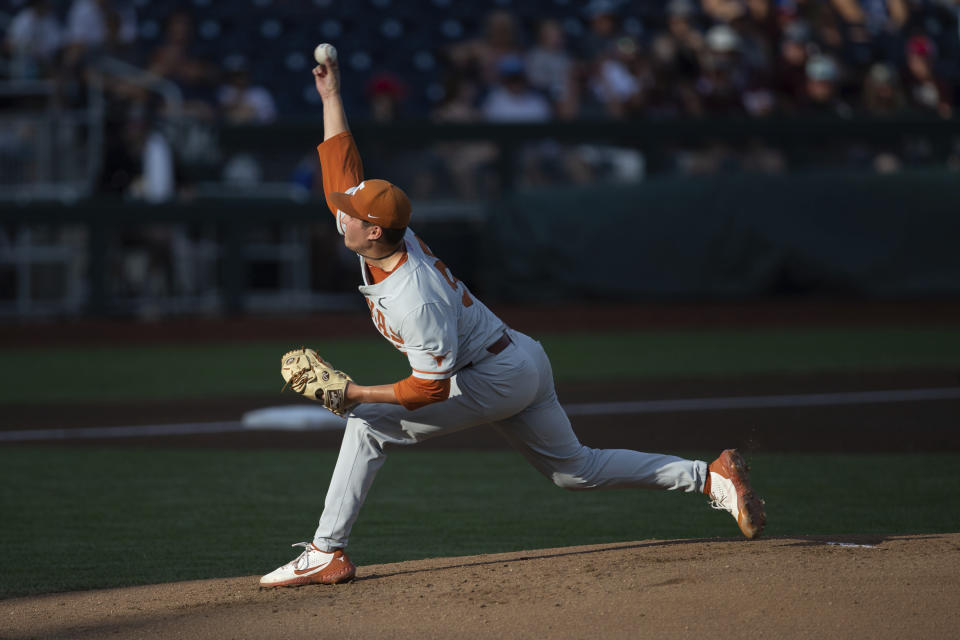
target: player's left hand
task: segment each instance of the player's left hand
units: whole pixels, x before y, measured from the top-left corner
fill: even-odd
[[[328,409],[341,417],[356,403],[349,403],[346,396],[347,386],[352,382],[352,378],[343,372],[336,370],[312,349],[301,348],[286,352],[282,358],[281,374],[285,381],[284,389],[289,384],[293,390],[310,399],[320,402]]]

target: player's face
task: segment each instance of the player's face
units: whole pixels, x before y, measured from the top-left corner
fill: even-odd
[[[344,233],[343,237],[345,246],[352,251],[364,253],[371,245],[369,237],[370,227],[364,226],[360,220],[349,216],[344,216],[344,220],[342,225]]]

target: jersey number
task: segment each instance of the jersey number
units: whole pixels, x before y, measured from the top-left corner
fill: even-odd
[[[432,253],[428,246],[418,237],[419,243],[424,253],[436,259],[434,265],[440,272],[444,278],[455,292],[458,288],[459,280],[449,270],[443,262],[436,255]],[[461,300],[464,306],[467,307],[472,306],[473,302],[465,286]]]

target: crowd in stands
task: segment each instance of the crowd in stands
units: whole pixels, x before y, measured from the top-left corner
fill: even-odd
[[[483,14],[456,19],[461,10],[449,0],[412,3],[370,0],[370,18],[398,41],[413,27],[404,21],[431,20],[448,35],[410,61],[383,60],[393,54],[395,41],[360,37],[354,51],[350,19],[335,20],[342,4],[326,0],[297,3],[281,0],[251,0],[247,18],[237,3],[229,3],[234,22],[206,17],[215,1],[161,2],[163,16],[145,0],[8,0],[8,12],[0,14],[6,77],[16,79],[59,77],[102,55],[127,61],[175,83],[196,113],[242,122],[271,122],[278,114],[273,95],[293,93],[297,99],[283,99],[286,116],[304,112],[309,99],[309,73],[295,89],[286,83],[288,76],[271,70],[305,71],[312,65],[307,44],[322,37],[314,26],[320,23],[345,54],[344,64],[364,83],[346,83],[354,102],[367,102],[366,116],[381,119],[416,116],[412,109],[425,105],[443,113],[451,103],[476,107],[479,116],[491,121],[722,115],[766,116],[771,114],[812,112],[889,114],[912,108],[950,118],[960,85],[960,3],[955,0],[683,0],[619,2],[612,0],[533,2],[541,15],[507,1],[489,2]],[[293,24],[261,16],[275,7],[277,15],[302,19],[296,42],[305,46],[299,58],[286,47]],[[257,28],[267,37],[275,32],[267,50],[246,32]],[[389,16],[402,5],[422,5],[419,12]],[[251,83],[251,62],[256,61],[257,83]]]
[[[957,21],[960,3],[899,0],[702,0],[668,0],[658,21],[649,24],[632,18],[615,2],[603,0],[586,5],[583,32],[571,34],[558,19],[545,19],[532,25],[533,35],[508,11],[493,11],[480,38],[451,47],[448,58],[448,86],[473,82],[466,95],[486,95],[477,104],[485,119],[534,121],[582,118],[671,118],[715,115],[762,117],[778,114],[892,115],[909,109],[951,118],[960,82],[960,52]],[[445,100],[456,100],[462,88],[446,91]]]
[[[190,0],[8,0],[0,15],[3,38],[2,75],[9,80],[54,79],[63,105],[84,103],[83,83],[105,57],[146,71],[179,90],[185,114],[205,122],[261,123],[316,114],[317,102],[309,72],[313,44],[327,39],[340,47],[342,64],[350,76],[344,88],[352,119],[384,122],[430,118],[438,122],[533,122],[617,119],[656,120],[713,117],[758,118],[803,115],[888,117],[911,113],[950,119],[960,98],[960,0],[565,0],[493,0],[483,3],[455,3],[450,0],[360,0],[346,4],[329,0]],[[141,85],[106,79],[113,126],[142,147],[160,108]],[[442,156],[446,162],[478,166],[497,152],[488,145],[473,144]],[[578,162],[554,153],[569,174],[578,175]],[[113,144],[129,147],[122,136]]]
[[[146,4],[107,0],[71,0],[63,17],[58,10],[63,5],[52,0],[29,0],[9,19],[4,40],[5,76],[12,80],[54,79],[64,84],[60,98],[67,104],[84,98],[70,94],[72,80],[84,80],[102,58],[118,60],[175,84],[181,93],[188,113],[201,117],[219,117],[236,122],[270,122],[277,116],[271,93],[265,87],[251,86],[243,52],[222,52],[222,57],[200,54],[195,47],[196,32],[190,4],[172,11],[166,18],[162,38],[148,46],[143,38],[137,16],[137,5]]]
[[[105,128],[96,192],[155,201],[192,197],[205,170],[222,193],[261,193],[267,181],[321,195],[312,140],[298,157],[282,158],[271,148],[220,158],[214,130],[222,124],[257,124],[318,118],[319,102],[310,72],[313,48],[324,40],[337,46],[346,76],[343,91],[351,122],[522,123],[597,121],[681,122],[708,119],[899,118],[955,119],[960,100],[960,0],[390,0],[0,0],[0,84],[0,115],[91,107],[90,87],[103,88]],[[593,143],[561,144],[547,139],[521,148],[516,163],[519,186],[636,179],[651,171],[704,174],[728,171],[780,172],[799,165],[788,149],[763,140],[725,141],[705,139],[689,144],[662,144],[656,149]],[[366,171],[401,184],[415,198],[482,198],[498,190],[498,144],[485,140],[440,142],[417,149],[365,148]],[[204,287],[190,279],[186,256],[198,241],[184,225],[151,225],[122,235],[124,286],[132,292],[199,291]],[[893,172],[905,165],[960,167],[960,140],[913,137],[892,144],[842,140],[823,152],[821,139],[798,145],[818,149],[810,166]],[[23,158],[37,143],[37,128],[10,117],[0,129],[0,186],[27,181],[32,173]],[[40,86],[51,87],[48,105],[31,92]],[[316,255],[335,255],[327,237]],[[355,257],[343,254],[344,263],[354,270]],[[319,271],[329,275],[336,268],[326,263]],[[183,118],[170,118],[174,105]]]

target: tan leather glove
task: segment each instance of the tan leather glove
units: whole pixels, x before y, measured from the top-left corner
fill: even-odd
[[[284,390],[288,384],[295,391],[308,398],[319,402],[333,413],[342,416],[356,403],[347,403],[346,390],[352,379],[346,374],[335,369],[325,361],[313,349],[301,348],[286,352],[282,358],[281,374],[285,381]]]

